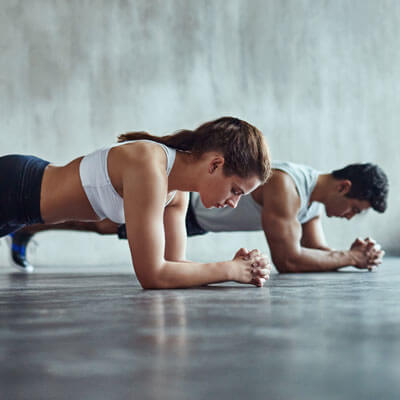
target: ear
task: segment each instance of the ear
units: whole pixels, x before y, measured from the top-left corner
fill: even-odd
[[[208,167],[208,172],[211,174],[219,168],[221,168],[224,164],[224,157],[220,155],[215,155],[210,161]]]
[[[337,184],[338,192],[344,195],[346,195],[351,190],[352,182],[349,180],[342,180]]]

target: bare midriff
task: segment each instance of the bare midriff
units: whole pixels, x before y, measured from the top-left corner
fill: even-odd
[[[64,166],[57,166],[50,164],[45,169],[42,181],[40,205],[41,215],[45,223],[56,223],[73,220],[88,221],[95,221],[100,219],[91,206],[82,186],[79,171],[79,167],[82,157],[79,157],[68,164]]]

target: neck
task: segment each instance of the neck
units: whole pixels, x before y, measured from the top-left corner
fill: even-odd
[[[182,191],[198,191],[198,182],[200,174],[200,162],[189,153],[186,152],[176,151],[176,156],[174,164],[168,178],[168,190],[171,191],[177,190]]]
[[[318,176],[317,182],[314,188],[310,197],[310,202],[316,201],[325,204],[326,201],[329,195],[330,189],[334,183],[334,179],[331,174],[322,174]]]

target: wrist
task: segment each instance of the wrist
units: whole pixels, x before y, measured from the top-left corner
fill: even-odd
[[[235,275],[235,261],[233,260],[231,261],[229,261],[223,262],[223,267],[225,272],[225,276],[227,281],[235,281],[236,276]]]
[[[220,262],[216,262],[214,265],[215,269],[215,276],[220,276],[221,281],[229,281],[234,280],[233,277],[234,279],[233,261],[224,261]]]
[[[347,254],[348,265],[355,266],[357,266],[357,256],[355,251],[353,250],[349,250],[346,252]]]

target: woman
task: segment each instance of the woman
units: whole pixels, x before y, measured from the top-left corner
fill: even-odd
[[[266,142],[262,134],[258,129],[244,121],[230,117],[224,117],[202,125],[194,131],[184,130],[170,136],[156,137],[144,132],[135,132],[121,135],[118,143],[77,159],[62,167],[56,166],[35,157],[16,155],[0,157],[0,168],[3,178],[0,182],[0,236],[4,236],[28,224],[41,223],[57,223],[74,220],[83,221],[95,221],[107,218],[117,223],[125,223],[135,272],[143,288],[181,288],[232,280],[261,286],[269,276],[271,268],[266,257],[255,250],[249,253],[242,249],[238,251],[232,261],[212,263],[197,263],[184,261],[186,244],[185,219],[189,191],[198,191],[205,207],[235,207],[241,195],[247,194],[266,181],[270,173],[270,159]]]

